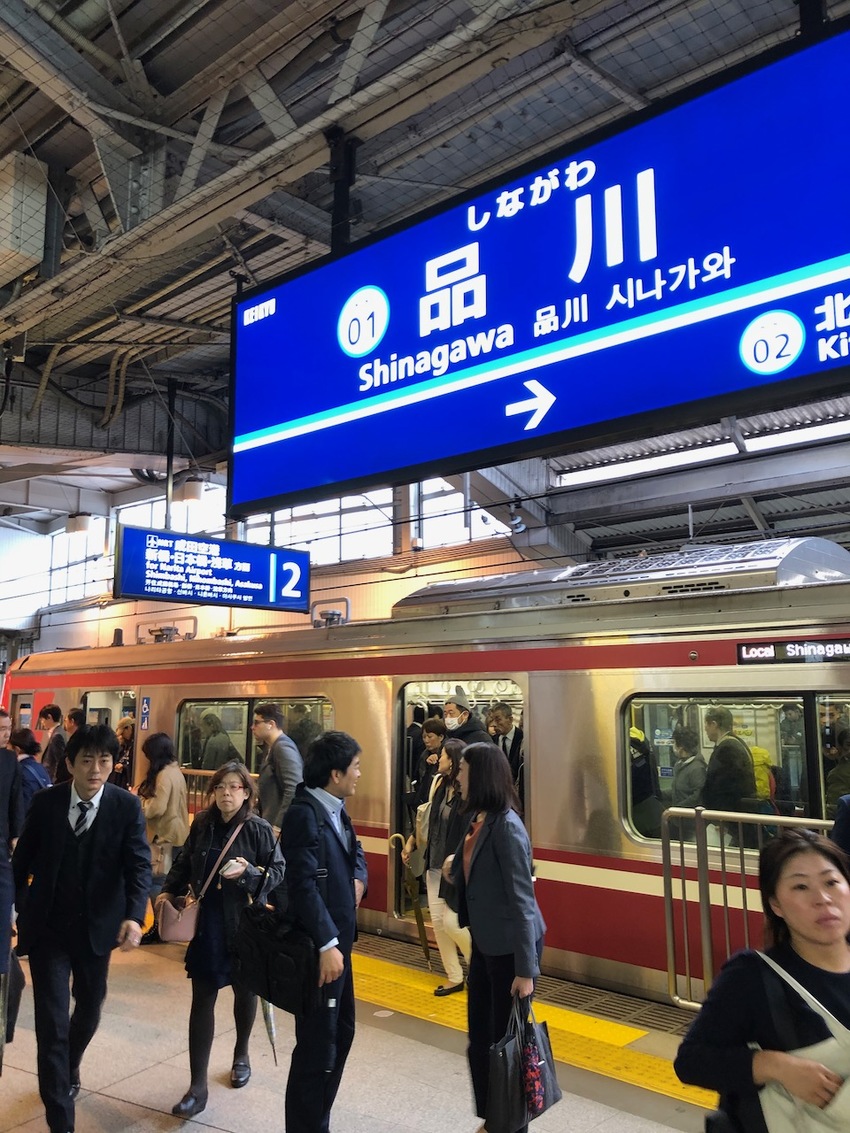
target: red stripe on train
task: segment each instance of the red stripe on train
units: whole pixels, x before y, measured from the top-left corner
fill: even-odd
[[[227,664],[199,663],[170,668],[146,668],[68,673],[40,674],[29,682],[26,667],[9,674],[12,687],[25,687],[43,678],[56,687],[112,687],[117,679],[128,684],[158,684],[229,683],[243,679],[242,672],[262,672],[264,680],[330,678],[338,676],[408,676],[455,671],[469,671],[481,676],[509,671],[576,671],[606,668],[671,668],[736,664],[736,641],[699,639],[694,641],[655,642],[609,645],[555,646],[542,645],[534,648],[462,650],[455,652],[443,648],[439,653],[396,655],[391,653],[323,659],[268,660],[254,657],[243,661],[232,659]]]

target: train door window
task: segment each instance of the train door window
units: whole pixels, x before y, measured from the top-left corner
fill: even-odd
[[[115,730],[122,719],[136,720],[136,696],[134,690],[99,690],[82,693],[80,704],[88,725],[106,725]],[[75,707],[75,705],[67,705],[66,710]]]
[[[445,739],[454,736],[467,743],[488,738],[504,749],[511,765],[518,790],[522,794],[525,776],[524,694],[519,685],[509,678],[470,679],[449,677],[441,680],[416,681],[405,686],[400,695],[402,730],[397,749],[393,830],[400,832],[407,838],[413,831],[417,807],[427,800],[429,788],[436,770],[440,748]],[[469,714],[459,728],[447,729],[444,717],[444,708],[447,698],[455,694],[460,689],[470,707]],[[399,870],[396,898],[398,913],[403,916],[412,912],[412,896],[403,886],[403,873]],[[430,727],[428,721],[438,721]]]
[[[838,800],[842,795],[850,793],[850,716],[846,700],[831,694],[817,697],[819,763],[825,798],[825,813],[828,818],[835,818]]]
[[[270,703],[280,710],[284,730],[296,745],[303,759],[305,758],[310,744],[315,738],[334,728],[334,715],[332,702],[322,697],[307,697],[296,700],[269,701],[260,700],[252,701],[251,720],[259,704]],[[251,749],[249,765],[252,771],[259,772],[265,753],[263,746],[256,744],[252,737],[250,745]]]
[[[625,748],[628,756],[625,780],[626,821],[637,834],[647,838],[660,838],[662,811],[669,806],[693,807],[700,805],[713,810],[810,816],[808,781],[805,771],[806,741],[803,698],[776,699],[772,698],[634,698],[628,705],[624,716]]]
[[[199,770],[213,771],[231,758],[246,761],[249,727],[249,706],[247,701],[210,699],[204,700],[183,701],[178,711],[177,732],[178,760],[182,766]]]

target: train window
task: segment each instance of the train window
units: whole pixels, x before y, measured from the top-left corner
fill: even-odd
[[[249,724],[249,706],[247,701],[210,699],[201,701],[184,701],[178,712],[178,759],[181,765],[195,769],[213,771],[228,760],[237,758],[246,762]]]
[[[115,729],[120,719],[127,717],[136,718],[136,699],[135,692],[131,690],[98,690],[92,692],[86,692],[82,695],[80,703],[86,717],[86,723],[90,725],[105,724]]]
[[[817,700],[818,726],[818,739],[820,755],[820,768],[823,781],[827,817],[834,818],[839,797],[850,792],[850,721],[847,702],[832,696],[819,696]]]
[[[634,698],[627,706],[624,719],[628,760],[626,777],[627,821],[635,832],[647,838],[660,838],[662,811],[669,806],[694,807],[698,805],[714,810],[810,816],[809,779],[806,768],[806,707],[803,698],[673,698]],[[833,734],[827,729],[821,742],[824,746]]]
[[[297,745],[303,757],[312,739],[333,727],[333,708],[330,701],[322,697],[309,697],[297,700],[266,700],[259,698],[244,701],[213,699],[184,701],[178,712],[178,758],[182,766],[200,770],[212,771],[229,759],[237,758],[245,762],[253,773],[259,772],[264,752],[255,745],[250,729],[256,704],[273,703],[280,707],[285,730]]]

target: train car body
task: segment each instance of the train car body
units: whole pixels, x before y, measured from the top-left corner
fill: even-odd
[[[706,706],[727,705],[749,747],[769,753],[773,790],[763,805],[818,818],[826,805],[829,756],[850,700],[850,555],[824,540],[781,541],[688,551],[676,555],[428,587],[402,601],[387,621],[322,626],[258,638],[235,637],[28,655],[12,667],[6,685],[7,703],[17,722],[29,726],[47,702],[84,706],[90,720],[109,720],[134,708],[139,727],[137,741],[160,729],[177,737],[182,764],[199,768],[198,718],[211,709],[247,760],[256,764],[249,733],[253,705],[267,699],[285,704],[291,721],[348,730],[363,746],[362,779],[349,808],[369,859],[370,883],[361,918],[364,930],[414,939],[416,930],[404,901],[398,853],[388,849],[388,836],[410,823],[404,797],[414,773],[405,739],[412,704],[436,704],[459,684],[482,710],[495,701],[510,702],[525,731],[525,815],[534,846],[538,897],[548,925],[544,969],[583,982],[662,999],[667,990],[660,840],[654,827],[647,827],[636,791],[630,737],[637,728],[654,748],[660,806],[671,801],[673,727],[685,724],[700,734],[701,758],[712,756],[701,725]]]

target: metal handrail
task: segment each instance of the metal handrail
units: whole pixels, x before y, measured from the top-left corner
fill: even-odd
[[[778,828],[803,828],[828,833],[833,824],[831,820],[691,808],[670,807],[662,815],[662,856],[668,992],[673,1003],[684,1009],[698,1011],[702,1002],[694,997],[688,912],[696,904],[699,916],[699,943],[703,988],[707,990],[714,980],[715,931],[712,922],[712,909],[722,911],[724,953],[727,957],[739,948],[750,946],[748,880],[758,880],[758,854],[745,846],[752,840],[760,850],[765,841],[765,827],[770,838]],[[740,892],[744,939],[738,943],[733,939],[730,915],[730,897]],[[684,957],[677,954],[676,941],[677,911],[673,859],[673,846],[678,847],[677,859],[679,900]],[[722,901],[711,903],[711,873],[718,874]],[[696,885],[687,876],[694,866],[687,863],[695,859]],[[682,838],[682,829],[693,829],[693,839]],[[687,995],[679,995],[679,979],[684,979]],[[709,843],[709,831],[717,839],[717,845]],[[734,846],[727,845],[727,837],[736,842]]]

